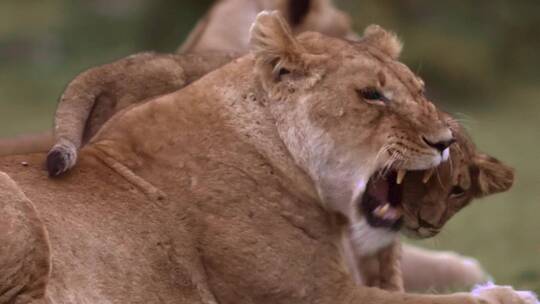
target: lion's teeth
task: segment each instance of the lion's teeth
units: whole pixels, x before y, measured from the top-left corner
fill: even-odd
[[[434,168],[433,168],[426,170],[426,171],[424,175],[422,180],[424,184],[428,182],[432,176],[434,172]]]
[[[397,173],[396,183],[399,184],[401,184],[405,176],[406,172],[406,170],[400,169],[399,169]]]
[[[387,213],[390,208],[390,204],[388,203],[387,203],[382,206],[377,207],[374,211],[374,212],[377,216],[381,216],[381,217]]]

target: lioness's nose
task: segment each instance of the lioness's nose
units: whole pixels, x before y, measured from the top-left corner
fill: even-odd
[[[453,143],[455,142],[455,137],[454,139],[452,135],[449,139],[444,139],[436,141],[432,141],[428,139],[425,137],[423,137],[424,142],[429,146],[437,150],[441,153],[446,149]]]

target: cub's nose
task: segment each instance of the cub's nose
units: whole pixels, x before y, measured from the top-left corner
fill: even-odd
[[[451,135],[449,139],[444,139],[436,141],[432,141],[425,137],[422,137],[424,142],[429,146],[437,150],[441,153],[448,148],[451,144],[455,142],[455,137],[454,139]]]

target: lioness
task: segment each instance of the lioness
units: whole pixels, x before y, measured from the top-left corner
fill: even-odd
[[[75,164],[77,149],[85,141],[115,112],[133,103],[143,101],[149,97],[159,95],[183,86],[212,69],[212,65],[220,66],[230,59],[228,55],[224,57],[216,53],[214,57],[194,55],[171,55],[143,54],[132,56],[114,63],[92,69],[78,76],[67,88],[60,102],[56,119],[56,144],[49,156],[48,167],[50,176],[55,176],[68,170]],[[233,40],[243,36],[238,34],[225,36],[216,34],[215,30],[223,29],[223,26],[216,26],[216,20],[224,22],[223,18],[233,6],[235,12],[249,17],[261,6],[240,5],[242,1],[224,1],[214,6],[208,15],[213,18],[205,18],[205,27],[199,27],[193,32],[202,37],[195,45],[193,38],[187,45],[196,50],[219,49],[218,45],[223,47],[222,40]],[[336,12],[329,2],[315,1],[313,6],[307,2],[298,9],[299,2],[290,1],[288,5],[281,3],[268,3],[264,5],[274,5],[282,8],[298,31],[307,28],[320,26],[321,31],[341,35],[347,31],[335,30],[340,22],[314,24],[314,20],[323,20],[327,18],[314,18],[322,14],[328,17]],[[195,60],[196,64],[209,59],[213,60],[197,70],[193,68],[191,62]],[[241,25],[241,21],[233,17],[236,26]],[[445,203],[446,196],[444,196],[438,200]],[[356,235],[365,237],[365,234],[356,232]],[[243,45],[235,47],[243,50]],[[361,253],[368,250],[356,250]],[[216,45],[216,38],[220,43]],[[189,72],[195,72],[192,76]],[[396,268],[390,265],[390,269]]]
[[[342,266],[338,245],[343,227],[334,214],[340,213],[347,217],[362,197],[369,179],[382,170],[390,155],[377,153],[386,146],[403,157],[398,169],[427,169],[438,165],[444,157],[435,145],[448,140],[452,133],[432,104],[423,97],[421,83],[411,71],[387,54],[384,39],[353,43],[308,32],[295,39],[277,14],[263,13],[257,19],[252,31],[253,53],[232,62],[180,91],[160,97],[121,113],[107,123],[81,152],[80,164],[70,174],[59,180],[44,180],[37,163],[43,159],[43,154],[1,158],[0,165],[9,175],[1,176],[1,203],[7,216],[1,218],[3,243],[16,249],[0,257],[2,293],[3,303],[129,302],[134,303],[177,302],[186,303],[537,303],[532,294],[516,292],[510,288],[492,286],[467,293],[440,296],[391,293],[382,290],[356,286]],[[404,149],[403,142],[415,146],[416,151]],[[55,271],[49,274],[51,256]],[[21,168],[19,163],[24,160],[30,165]]]

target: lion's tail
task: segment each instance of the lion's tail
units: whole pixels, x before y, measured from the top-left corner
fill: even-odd
[[[76,164],[78,152],[78,148],[72,143],[68,141],[62,141],[55,144],[52,149],[48,153],[46,161],[46,165],[49,176],[53,177],[61,175],[61,174],[70,170]]]
[[[47,155],[46,166],[50,177],[58,176],[68,171],[75,165],[77,160],[78,150],[82,145],[88,120],[91,114],[98,97],[102,92],[106,81],[99,72],[99,68],[93,68],[82,73],[69,83],[61,97],[55,115],[54,144]]]

